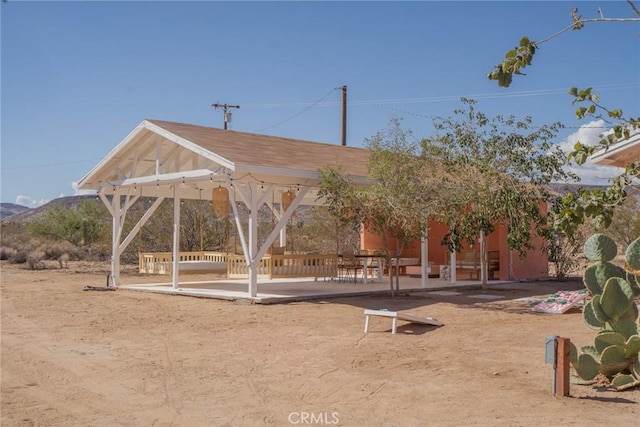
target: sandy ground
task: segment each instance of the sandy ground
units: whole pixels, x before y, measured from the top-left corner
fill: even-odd
[[[637,425],[640,415],[640,391],[613,392],[589,386],[571,386],[571,397],[560,398],[552,396],[552,367],[544,363],[544,339],[550,335],[567,336],[579,346],[592,342],[593,332],[583,325],[579,308],[562,315],[532,314],[531,303],[517,298],[545,296],[558,290],[582,288],[580,282],[516,284],[490,292],[506,298],[494,301],[468,298],[479,290],[467,290],[459,297],[438,297],[423,293],[396,297],[358,297],[273,305],[252,305],[206,299],[120,290],[113,292],[83,292],[84,284],[103,285],[106,267],[72,262],[68,269],[28,270],[1,262],[1,364],[1,426],[254,426],[323,425],[358,426],[446,426]],[[372,318],[370,334],[363,333],[363,308],[407,310],[444,321],[444,327],[420,326],[399,321],[398,335],[390,334],[390,319]]]

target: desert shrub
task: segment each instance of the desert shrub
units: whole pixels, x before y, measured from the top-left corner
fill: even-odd
[[[111,259],[111,245],[106,243],[94,243],[93,245],[78,248],[78,258],[87,261],[105,261]]]
[[[68,261],[70,260],[70,256],[69,254],[65,252],[66,253],[61,254],[57,259],[59,263],[61,269],[64,268],[68,268]]]
[[[7,247],[3,246],[4,247],[0,247],[0,260],[7,260],[18,251],[15,249],[11,247]]]
[[[60,268],[67,267],[70,260],[74,259],[78,259],[78,255],[79,251],[77,247],[68,241],[62,241],[60,242],[51,242],[44,244],[41,248],[45,255],[45,259],[58,261],[60,265]]]
[[[27,268],[31,270],[35,270],[43,268],[44,264],[42,262],[45,257],[45,252],[39,249],[28,252],[26,261],[27,265]]]
[[[8,259],[9,263],[14,264],[23,264],[27,262],[27,251],[23,249],[17,249],[16,252],[11,255]]]
[[[549,261],[553,264],[555,277],[560,280],[566,279],[571,273],[575,273],[580,265],[581,245],[574,241],[564,238],[558,238],[548,244]]]
[[[43,250],[45,254],[45,258],[49,260],[58,260],[62,255],[66,254],[68,259],[77,259],[78,249],[76,246],[67,241],[63,241],[59,242],[51,242],[42,246],[42,250]]]

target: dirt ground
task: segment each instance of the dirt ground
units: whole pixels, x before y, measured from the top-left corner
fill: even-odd
[[[640,417],[640,390],[615,392],[588,386],[571,385],[571,397],[559,398],[552,395],[552,367],[544,362],[544,340],[549,335],[567,336],[580,347],[592,342],[594,333],[583,324],[579,308],[562,315],[535,314],[529,310],[533,303],[523,297],[544,297],[556,291],[583,288],[579,281],[515,284],[489,292],[505,298],[494,301],[468,298],[480,290],[468,290],[456,297],[419,293],[392,298],[378,296],[356,297],[271,305],[252,305],[198,298],[155,294],[120,289],[114,292],[82,291],[86,284],[103,285],[107,266],[71,262],[68,269],[31,270],[1,262],[1,425],[6,426],[257,426],[320,425],[361,426],[563,426],[638,425]],[[372,317],[369,334],[365,334],[363,308],[386,308],[435,317],[445,323],[443,327],[422,326],[399,321],[398,335],[390,334],[391,320]]]

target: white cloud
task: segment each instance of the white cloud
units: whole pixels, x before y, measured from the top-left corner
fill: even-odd
[[[31,208],[35,208],[43,205],[49,202],[51,200],[46,199],[42,199],[38,200],[24,195],[18,195],[15,202],[16,204],[24,206]]]
[[[583,184],[602,185],[608,185],[610,179],[618,175],[622,172],[621,168],[607,166],[595,165],[590,159],[582,165],[577,165],[573,163],[565,168],[566,171],[574,173],[580,177]],[[604,120],[600,119],[583,125],[575,132],[571,134],[563,141],[559,145],[563,152],[568,153],[573,150],[574,145],[579,142],[585,145],[596,145],[601,139],[600,135],[606,131],[606,124]]]

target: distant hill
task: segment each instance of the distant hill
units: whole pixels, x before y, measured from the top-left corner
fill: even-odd
[[[34,220],[38,218],[53,207],[60,206],[67,208],[73,208],[88,200],[96,200],[96,195],[83,195],[81,196],[70,196],[57,198],[39,207],[31,209],[23,206],[15,205],[8,203],[1,203],[3,214],[0,220],[3,224],[10,223],[26,223]],[[16,209],[10,216],[4,216],[4,210],[6,205],[22,208],[21,210]]]
[[[30,210],[28,207],[11,203],[0,203],[0,218],[4,218]]]

